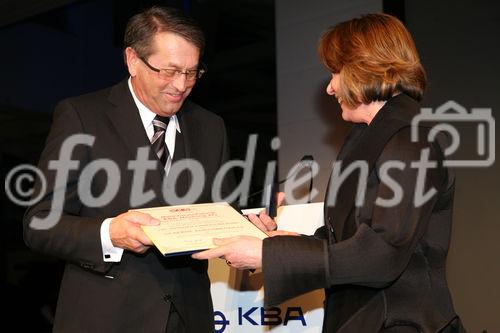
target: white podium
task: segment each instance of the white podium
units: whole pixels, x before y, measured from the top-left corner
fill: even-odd
[[[264,309],[263,304],[264,293],[262,272],[257,271],[253,273],[246,271],[239,271],[226,265],[225,261],[220,259],[209,260],[209,274],[211,281],[211,291],[214,305],[215,329],[217,333],[240,332],[271,332],[275,333],[302,332],[308,333],[321,332],[323,312],[324,291],[320,290],[313,291],[290,300],[277,307],[268,308]],[[283,206],[278,208],[277,219],[279,229],[299,232],[303,234],[313,234],[316,229],[323,225],[323,203],[318,203]],[[261,209],[243,210],[243,214],[258,213]]]

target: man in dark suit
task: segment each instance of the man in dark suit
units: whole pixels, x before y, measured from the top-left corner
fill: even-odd
[[[197,80],[203,73],[198,60],[205,44],[203,34],[195,22],[177,10],[159,7],[153,7],[131,18],[125,33],[125,56],[130,78],[110,88],[62,101],[56,109],[51,130],[39,163],[46,180],[46,191],[41,200],[27,210],[24,220],[24,237],[29,247],[67,261],[60,289],[54,328],[55,332],[206,332],[215,330],[206,261],[198,262],[186,256],[165,258],[153,246],[139,226],[158,224],[153,217],[128,209],[168,205],[173,202],[167,198],[176,198],[175,203],[210,202],[214,177],[221,166],[228,158],[228,146],[224,124],[221,118],[186,100]],[[83,134],[92,141],[75,145],[69,155],[74,163],[67,167],[67,179],[61,191],[59,170],[55,170],[65,142],[75,134]],[[204,178],[189,172],[172,173],[176,165],[202,165]],[[233,187],[230,174],[217,190],[224,198]],[[50,216],[58,216],[58,220],[44,228],[42,222]],[[199,187],[199,195],[189,199],[192,187]],[[119,185],[112,196],[108,190],[117,181]],[[41,181],[34,185],[39,190],[45,186]],[[140,158],[141,146],[146,155]],[[84,193],[95,201],[83,198]]]

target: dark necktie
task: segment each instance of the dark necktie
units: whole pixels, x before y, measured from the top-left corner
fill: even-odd
[[[169,152],[167,146],[165,142],[165,135],[168,123],[169,123],[169,117],[164,117],[157,115],[152,121],[154,129],[154,134],[151,143],[154,151],[163,165],[164,167],[166,164],[169,156]]]

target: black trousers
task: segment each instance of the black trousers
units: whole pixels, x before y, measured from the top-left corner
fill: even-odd
[[[176,311],[174,306],[171,306],[168,320],[165,332],[168,333],[187,333],[189,332],[185,332],[185,326],[183,321],[178,312]]]

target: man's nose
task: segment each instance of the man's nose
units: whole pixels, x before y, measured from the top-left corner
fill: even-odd
[[[172,83],[174,87],[175,88],[180,92],[184,92],[186,89],[187,83],[187,79],[186,74],[182,73],[178,73],[178,74],[174,76]]]

